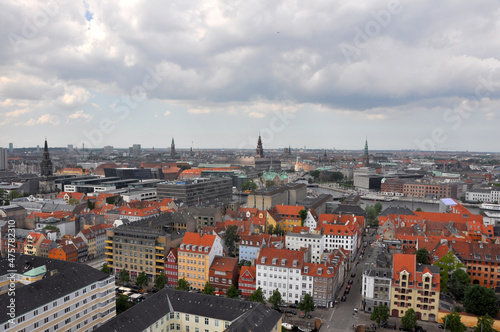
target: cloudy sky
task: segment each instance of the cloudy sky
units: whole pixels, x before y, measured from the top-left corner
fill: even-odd
[[[301,147],[313,148],[362,149],[367,136],[371,149],[394,149],[500,151],[500,7],[496,0],[346,1],[191,0],[141,1],[2,0],[0,4],[0,147],[13,141],[15,147],[42,145],[45,135],[51,146],[81,145],[127,147],[137,142],[144,147],[168,147],[173,136],[178,147],[254,148],[258,132],[262,133],[264,148]]]

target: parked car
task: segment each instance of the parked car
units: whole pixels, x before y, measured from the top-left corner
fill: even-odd
[[[349,294],[350,289],[348,288],[346,288],[344,294],[344,295]]]
[[[292,310],[285,310],[284,313],[286,314],[293,315],[297,315],[297,312]]]
[[[344,294],[344,296],[342,296],[341,301],[344,302],[345,302],[347,298]]]
[[[425,330],[422,326],[418,326],[415,328],[415,332],[427,332],[426,329]]]
[[[439,325],[438,326],[439,329],[444,329],[444,325],[441,324]]]
[[[353,279],[351,279],[348,281],[348,285],[351,285],[353,283]]]
[[[351,275],[351,277],[355,277],[356,276],[356,272],[352,272]]]
[[[296,309],[298,308],[298,305],[296,304],[291,304],[287,307],[291,308]]]

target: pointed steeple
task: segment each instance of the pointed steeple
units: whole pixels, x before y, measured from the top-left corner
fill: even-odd
[[[369,157],[368,144],[367,139],[366,137],[365,144],[363,159],[363,166],[368,167],[369,163]]]
[[[41,161],[40,167],[41,165],[41,176],[45,177],[49,177],[53,175],[53,165],[49,155],[47,139],[45,139],[44,149],[42,163]]]
[[[259,134],[258,141],[256,151],[256,156],[261,158],[264,157],[264,153],[262,143],[260,132]]]
[[[174,139],[172,136],[171,151],[171,158],[174,159],[176,154],[175,151],[175,144]]]

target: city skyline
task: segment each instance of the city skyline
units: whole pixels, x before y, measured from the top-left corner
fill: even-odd
[[[0,3],[1,12],[10,14],[3,18],[0,60],[0,146],[41,146],[46,135],[50,146],[68,146],[98,148],[108,145],[124,148],[138,143],[146,147],[168,147],[173,136],[179,148],[254,149],[258,133],[262,133],[264,149],[305,146],[312,149],[361,150],[367,135],[371,150],[402,150],[499,152],[500,133],[497,129],[500,92],[500,60],[498,55],[500,11],[495,0],[472,3],[466,1],[420,2],[389,1],[351,2],[341,1],[227,3],[223,1],[172,3],[163,7],[147,2],[109,4],[89,1],[24,4],[12,0]]]

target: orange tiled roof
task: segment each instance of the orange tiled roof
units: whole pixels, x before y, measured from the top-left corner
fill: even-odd
[[[395,253],[393,256],[393,276],[394,280],[399,280],[399,272],[405,270],[410,273],[408,282],[413,282],[416,275],[415,273],[416,263],[416,255],[410,254],[405,254]]]
[[[216,256],[213,261],[210,267],[210,270],[229,272],[233,271],[238,264],[238,260],[237,258],[229,257]]]
[[[216,235],[204,234],[191,232],[187,232],[184,236],[183,240],[179,249],[179,251],[185,252],[189,252],[205,253],[205,251],[199,252],[199,246],[208,247],[208,246],[212,247],[216,239]],[[186,246],[191,245],[190,249],[189,251]],[[197,246],[196,250],[192,250],[195,245]],[[186,245],[184,249],[182,249],[182,244]]]

